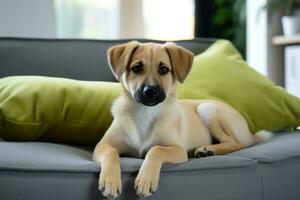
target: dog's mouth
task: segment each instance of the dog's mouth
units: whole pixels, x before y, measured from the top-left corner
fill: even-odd
[[[136,101],[143,104],[143,105],[150,106],[154,106],[160,103],[164,100],[166,96],[164,90],[160,87],[156,85],[143,85],[135,92],[134,97]]]

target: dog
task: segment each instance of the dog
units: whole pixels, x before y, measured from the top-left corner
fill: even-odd
[[[243,116],[230,106],[222,102],[207,100],[177,100],[176,95],[176,87],[178,83],[183,83],[191,68],[193,61],[193,53],[171,42],[163,44],[149,43],[140,43],[136,41],[114,46],[108,50],[108,59],[110,67],[116,79],[120,81],[123,88],[123,94],[114,101],[111,110],[114,118],[111,125],[95,148],[93,155],[93,160],[101,164],[101,169],[99,181],[99,188],[104,196],[114,200],[121,192],[122,188],[120,162],[120,155],[124,155],[136,157],[144,157],[143,163],[135,180],[134,186],[138,196],[143,197],[148,197],[157,190],[161,166],[165,163],[179,163],[188,161],[189,156],[202,157],[217,155],[221,155],[243,149],[264,139],[258,135],[252,135]],[[214,139],[218,142],[213,144]]]

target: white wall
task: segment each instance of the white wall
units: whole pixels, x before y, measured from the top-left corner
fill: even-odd
[[[0,36],[21,37],[55,37],[55,18],[53,4],[53,0],[0,0]]]
[[[247,60],[248,64],[254,68],[259,72],[267,76],[267,40],[267,14],[263,11],[259,12],[260,8],[265,4],[267,0],[249,0],[246,1],[247,11]]]
[[[262,9],[262,6],[266,4],[268,0],[248,0],[247,3],[247,61],[249,64],[251,66],[261,73],[267,76],[274,82],[279,85],[284,85],[284,71],[283,52],[283,48],[272,44],[272,37],[275,35],[280,35],[282,31],[281,32],[281,27],[280,16],[272,16],[268,15],[268,12]]]

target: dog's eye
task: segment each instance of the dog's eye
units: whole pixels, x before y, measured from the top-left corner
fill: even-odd
[[[141,74],[143,71],[143,67],[142,63],[137,63],[133,65],[131,69],[133,73],[137,74]]]
[[[169,71],[169,69],[165,66],[167,65],[161,64],[159,68],[159,74],[162,75],[166,75]]]

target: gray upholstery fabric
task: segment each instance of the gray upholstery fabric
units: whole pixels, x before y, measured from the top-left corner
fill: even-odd
[[[91,160],[92,158],[92,148],[82,147],[78,147],[62,144],[35,142],[10,142],[2,141],[0,144],[0,169],[6,170],[27,171],[39,171],[62,172],[99,172],[100,170],[99,165]],[[256,164],[256,161],[246,158],[231,156],[217,156],[204,159],[193,159],[186,163],[174,165],[168,165],[164,166],[163,171],[169,172],[180,171],[191,171],[203,169],[220,169],[245,167],[251,165]],[[132,158],[123,158],[121,162],[123,173],[130,173],[138,171],[142,163],[142,159]]]
[[[26,171],[28,172],[16,171],[6,171],[0,170],[0,199],[3,200],[92,200],[103,199],[99,191],[95,189],[98,183],[96,174],[86,173],[68,173],[38,172],[34,172]]]
[[[298,131],[299,132],[290,133],[286,132],[282,133],[276,133],[276,138],[275,136],[272,140],[265,143],[259,144],[249,148],[239,151],[232,153],[231,155],[243,157],[246,157],[257,160],[264,163],[273,162],[280,160],[297,156],[300,157],[300,132]]]
[[[50,143],[34,142],[4,142],[0,142],[0,168],[10,170],[40,171],[67,171],[72,172],[74,171],[91,172],[99,171],[97,165],[91,161],[91,148],[85,148],[75,147],[68,145]]]
[[[286,199],[291,200],[296,200],[300,199],[300,188],[299,190],[300,182],[300,154],[296,157],[292,157],[271,163],[264,163],[259,165],[259,171],[261,176],[263,187],[263,200],[282,200]]]
[[[271,141],[226,155],[197,159],[192,159],[187,163],[163,165],[158,191],[149,199],[211,199],[215,200],[228,199],[234,200],[247,199],[251,200],[258,199],[297,199],[300,195],[298,188],[300,184],[300,152],[296,153],[298,140],[300,136],[300,132],[286,133],[277,134]],[[98,164],[91,160],[92,148],[52,143],[36,142],[14,142],[0,141],[0,198],[5,200],[16,199],[24,195],[29,199],[103,199],[97,189],[97,182],[100,169]],[[137,199],[133,186],[134,180],[142,161],[141,159],[131,158],[121,158],[123,189],[121,199]],[[258,159],[252,155],[276,156],[281,151],[285,151],[283,156],[272,158],[272,162]],[[28,193],[29,188],[39,188],[34,192]],[[55,187],[55,193],[52,192]]]
[[[274,138],[270,141],[239,151],[229,154],[231,155],[250,158],[258,161],[259,165],[258,166],[259,173],[263,187],[263,194],[262,198],[265,200],[300,199],[300,192],[299,188],[300,184],[300,131],[292,133],[287,132],[281,133],[276,133]]]
[[[2,77],[16,75],[39,75],[70,78],[85,80],[112,81],[116,81],[109,68],[107,60],[106,51],[110,46],[131,41],[129,40],[85,40],[55,39],[35,39],[13,38],[0,38],[0,78]],[[176,42],[197,54],[201,52],[211,45],[213,39],[196,39],[198,40],[182,41]],[[151,42],[155,40],[138,40],[142,42]]]
[[[159,184],[158,191],[149,198],[151,200],[162,200],[166,199],[179,200],[196,200],[200,199],[219,200],[261,200],[262,192],[258,174],[255,165],[250,165],[245,167],[239,168],[196,170],[188,171],[184,172],[180,171],[176,172],[162,172]],[[82,173],[50,172],[6,171],[0,170],[0,200],[21,200],[25,199],[32,200],[66,200],[70,199],[75,200],[89,200],[104,199],[101,194],[97,189],[98,181],[98,173]],[[133,186],[136,173],[130,174],[122,174],[123,191],[119,199],[130,200],[139,199],[135,192]]]

